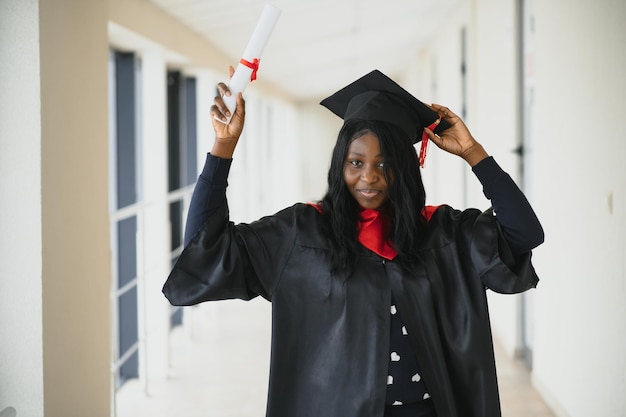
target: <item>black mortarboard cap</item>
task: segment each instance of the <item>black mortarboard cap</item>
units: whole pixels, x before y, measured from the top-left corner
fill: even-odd
[[[431,127],[440,118],[438,114],[391,79],[378,70],[374,70],[321,101],[321,104],[346,121],[353,119],[375,120],[389,122],[403,130],[414,143],[422,139],[423,127],[430,127],[436,134],[451,126],[446,122],[442,120],[438,125]]]

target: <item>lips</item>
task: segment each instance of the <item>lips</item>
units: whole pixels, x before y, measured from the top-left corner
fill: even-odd
[[[358,189],[357,192],[361,195],[366,198],[374,198],[378,196],[381,192],[380,190],[370,189]]]

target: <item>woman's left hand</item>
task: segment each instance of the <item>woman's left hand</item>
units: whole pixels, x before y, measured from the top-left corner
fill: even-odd
[[[442,119],[449,123],[451,127],[445,130],[439,135],[434,134],[432,131],[426,128],[424,129],[430,140],[434,142],[439,148],[445,151],[461,157],[472,167],[488,156],[482,145],[475,140],[462,120],[454,113],[446,107],[437,104],[433,104],[429,107],[441,115]]]

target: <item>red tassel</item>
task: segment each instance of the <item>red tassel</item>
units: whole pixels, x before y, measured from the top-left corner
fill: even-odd
[[[419,164],[421,168],[424,168],[425,159],[426,159],[427,150],[429,142],[429,138],[426,132],[427,131],[423,131],[419,156]],[[432,131],[439,125],[441,121],[441,116],[427,128]]]

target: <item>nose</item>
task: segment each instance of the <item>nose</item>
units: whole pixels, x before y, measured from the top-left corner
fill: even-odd
[[[370,184],[374,183],[378,181],[380,175],[377,167],[373,166],[369,165],[371,166],[365,166],[361,173],[361,180],[369,184]]]

